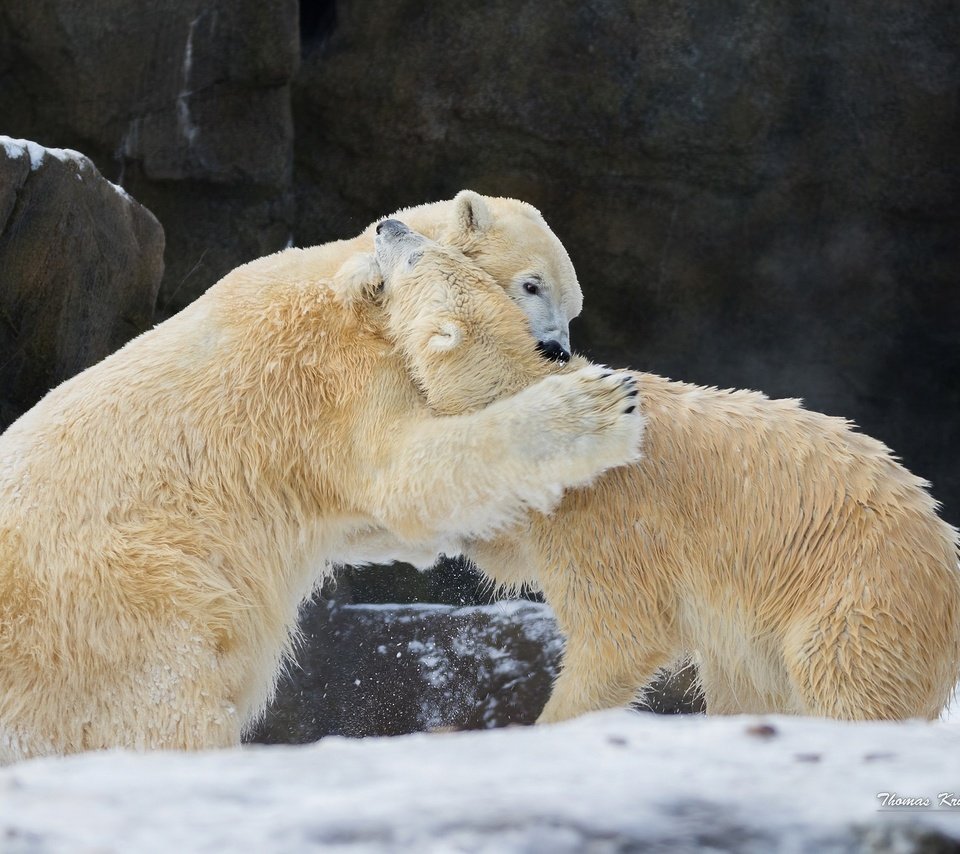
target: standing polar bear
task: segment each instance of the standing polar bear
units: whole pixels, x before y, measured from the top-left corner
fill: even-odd
[[[489,536],[530,509],[549,510],[567,487],[585,484],[607,468],[635,459],[642,427],[631,403],[632,379],[591,369],[555,375],[470,414],[440,417],[429,412],[400,355],[382,332],[389,321],[380,306],[348,299],[354,268],[332,277],[329,251],[292,249],[239,267],[179,314],[55,389],[0,436],[0,762],[98,748],[204,748],[238,743],[242,728],[263,706],[272,690],[300,604],[330,560],[339,559],[351,538],[368,529],[386,532],[399,543],[458,543],[463,536]],[[483,238],[498,235],[498,245],[512,260],[484,279],[520,363],[553,365],[536,354],[530,319],[503,292],[534,269],[544,278],[570,262],[542,220],[525,217],[516,239],[522,243],[535,231],[531,257],[511,243],[511,204],[502,218],[470,197],[439,209],[473,252],[482,255]],[[426,328],[433,306],[411,307],[396,299],[391,305]],[[456,278],[463,257],[453,251],[435,275]],[[558,257],[536,257],[544,245]]]
[[[659,669],[692,654],[698,659],[708,713],[781,712],[855,719],[937,717],[960,676],[960,578],[957,531],[939,519],[925,483],[900,466],[882,443],[852,430],[848,422],[805,410],[795,400],[771,400],[756,392],[703,388],[636,372],[645,431],[640,461],[609,471],[590,486],[568,492],[552,515],[533,513],[509,534],[467,542],[463,550],[494,582],[509,588],[528,583],[542,590],[567,638],[563,667],[540,721],[557,721],[592,710],[628,704]],[[546,365],[520,362],[474,342],[482,325],[474,322],[469,293],[419,273],[413,261],[430,243],[413,234],[406,236],[403,253],[379,254],[397,292],[406,277],[438,304],[444,301],[450,330],[456,331],[458,314],[474,335],[444,349],[423,347],[415,321],[393,328],[413,375],[436,411],[469,411],[499,389],[512,389],[547,373]]]

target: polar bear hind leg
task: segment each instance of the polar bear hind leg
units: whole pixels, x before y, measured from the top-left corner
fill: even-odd
[[[896,629],[877,617],[877,609],[852,609],[800,622],[789,635],[785,647],[785,659],[797,705],[801,714],[854,720],[905,719],[915,717],[936,718],[948,699],[933,671],[938,652],[922,650],[915,637],[907,637],[902,629]]]

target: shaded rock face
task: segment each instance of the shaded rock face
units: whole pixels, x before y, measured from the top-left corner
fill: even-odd
[[[88,159],[72,151],[42,148],[34,143],[0,137],[0,429],[4,428],[55,385],[106,356],[149,326],[163,270],[164,231],[153,215],[116,186],[104,179]]]
[[[95,161],[107,177],[118,181],[160,217],[168,237],[168,267],[158,305],[165,316],[184,306],[236,264],[281,248],[289,238],[291,219],[292,122],[288,84],[298,62],[297,0],[215,0],[163,0],[145,5],[117,0],[98,3],[95,14],[85,5],[61,0],[5,4],[0,10],[0,113],[6,121],[3,130],[44,142],[81,149]]]
[[[711,385],[757,388],[773,396],[803,397],[811,408],[853,419],[902,455],[910,468],[932,480],[950,521],[960,522],[960,382],[960,282],[958,113],[960,6],[939,0],[841,4],[574,2],[419,3],[377,1],[339,4],[333,35],[306,53],[294,92],[298,244],[352,234],[385,210],[449,196],[461,187],[523,198],[540,207],[571,253],[585,293],[585,312],[572,328],[575,344],[597,359]]]
[[[262,721],[246,740],[269,743],[305,743],[333,734],[351,736],[390,735],[442,729],[481,729],[534,722],[546,702],[558,670],[563,646],[550,609],[542,604],[518,601],[464,608],[441,605],[340,605],[330,601],[318,601],[305,609],[301,625],[303,641],[296,663],[281,681],[276,698]],[[690,668],[654,684],[642,707],[667,714],[703,710]]]

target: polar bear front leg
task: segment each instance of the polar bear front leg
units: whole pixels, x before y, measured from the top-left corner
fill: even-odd
[[[602,647],[594,643],[578,643],[571,637],[564,655],[561,670],[548,701],[537,720],[538,724],[559,722],[593,711],[625,707],[638,697],[644,687],[651,681],[658,670],[669,662],[669,656],[659,652],[632,650],[628,651],[622,647]]]
[[[594,366],[550,377],[474,413],[445,417],[419,417],[401,426],[399,436],[390,440],[375,476],[368,484],[370,509],[379,523],[407,542],[438,541],[444,543],[465,538],[485,539],[517,520],[528,510],[547,512],[557,504],[565,489],[586,485],[607,469],[638,460],[645,418],[636,409],[637,386],[631,374]]]

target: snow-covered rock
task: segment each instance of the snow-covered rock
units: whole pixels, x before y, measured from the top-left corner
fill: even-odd
[[[301,621],[302,640],[296,662],[279,684],[276,700],[249,739],[269,743],[305,743],[332,734],[353,736],[390,735],[439,729],[480,729],[534,721],[545,703],[559,667],[563,643],[548,605],[518,600],[468,608],[434,604],[398,605],[340,604],[321,600],[304,609]],[[699,695],[691,686],[692,670],[654,684],[645,701],[659,712],[689,711],[700,706]]]
[[[954,723],[849,723],[797,718],[717,718],[605,712],[562,725],[354,740],[333,737],[308,746],[261,746],[198,754],[149,754],[109,753],[32,761],[0,770],[0,851],[7,852],[282,852],[508,852],[737,851],[757,852],[954,851],[960,847],[960,726]]]

